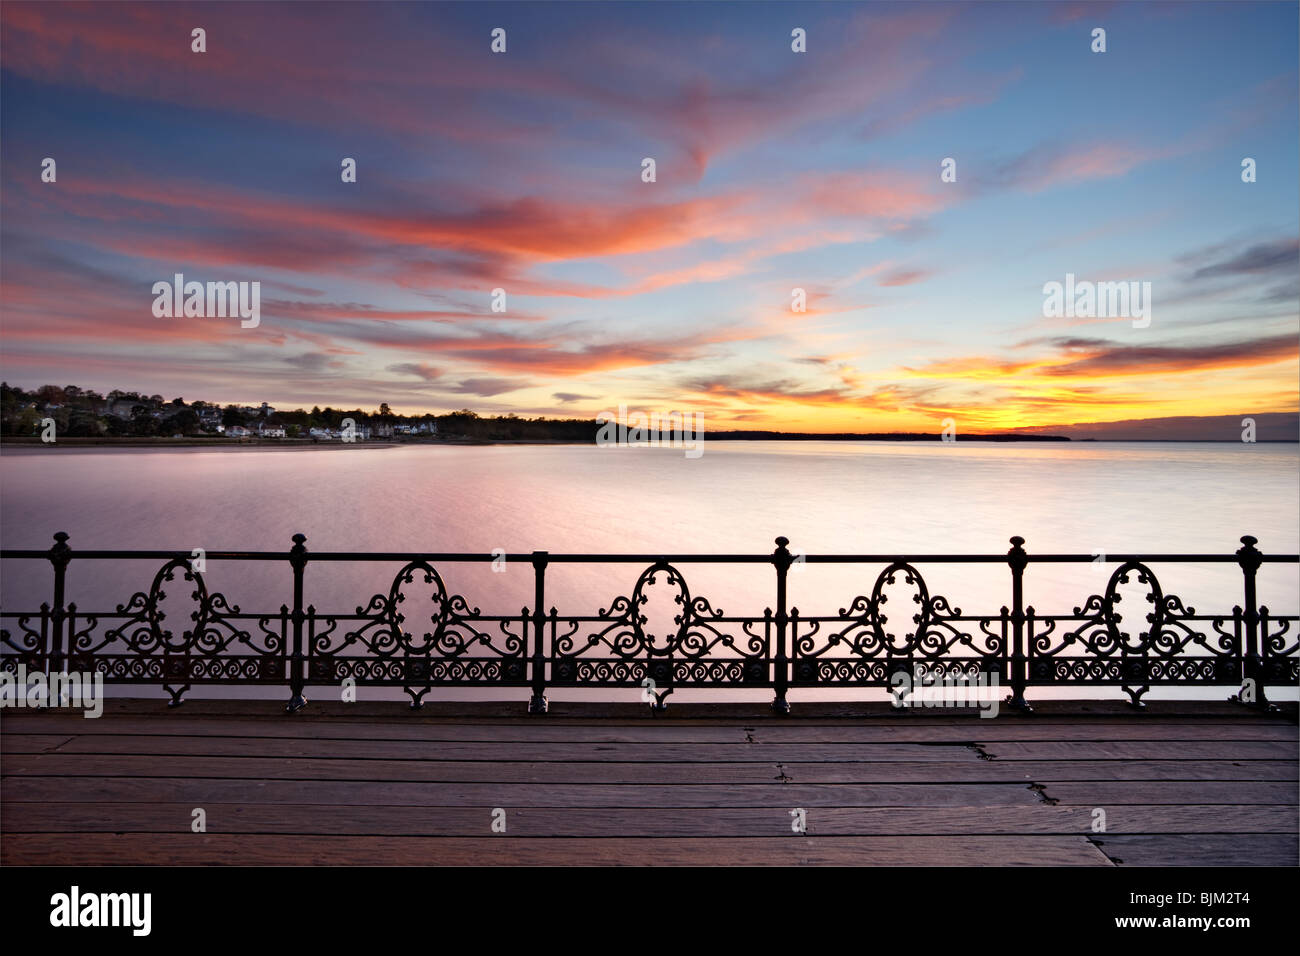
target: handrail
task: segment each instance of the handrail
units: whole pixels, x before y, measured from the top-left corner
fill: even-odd
[[[1029,709],[1025,691],[1032,687],[1118,686],[1137,707],[1150,687],[1237,686],[1236,700],[1268,707],[1266,687],[1294,686],[1300,678],[1300,615],[1273,613],[1257,599],[1256,573],[1263,565],[1300,563],[1300,554],[1265,554],[1248,534],[1234,553],[1121,553],[1099,555],[1114,570],[1106,586],[1067,613],[1041,613],[1023,599],[1026,574],[1035,564],[1098,563],[1099,554],[1030,554],[1018,535],[1004,554],[802,554],[780,536],[769,554],[740,553],[310,552],[301,533],[287,551],[203,551],[165,550],[73,549],[62,531],[49,550],[0,549],[0,560],[46,560],[54,572],[52,599],[30,610],[0,609],[0,642],[0,669],[15,672],[83,671],[115,684],[160,684],[178,705],[192,685],[287,685],[290,712],[306,705],[305,687],[345,684],[403,688],[416,708],[434,687],[511,687],[531,689],[530,712],[545,713],[547,688],[638,688],[657,710],[674,688],[772,689],[775,710],[788,713],[790,688],[888,688],[901,699],[915,689],[898,675],[955,682],[1005,682],[1013,707]],[[437,565],[502,562],[534,569],[533,603],[516,614],[484,614],[462,595],[448,593]],[[306,570],[316,562],[402,563],[388,591],[356,605],[356,613],[321,612],[303,600]],[[598,612],[546,610],[546,569],[553,565],[595,563],[643,566],[633,591],[596,604]],[[67,568],[75,561],[165,561],[150,584],[111,611],[86,611],[67,598]],[[772,606],[727,616],[702,596],[693,596],[679,565],[768,565],[775,574]],[[292,605],[249,613],[206,586],[207,562],[287,562],[293,574]],[[788,605],[787,578],[801,564],[881,565],[871,592],[854,597],[833,613],[805,613]],[[1010,603],[969,615],[929,589],[918,565],[1004,564],[1011,577]],[[1241,602],[1209,614],[1199,613],[1160,585],[1152,564],[1236,564],[1242,572]],[[190,628],[177,633],[164,623],[163,586],[179,578],[192,583]],[[667,632],[655,633],[642,609],[652,591],[665,586],[680,608]],[[436,613],[418,628],[402,614],[406,594],[418,588],[431,592]],[[1140,587],[1148,606],[1135,615],[1121,604],[1121,586]],[[888,595],[901,590],[912,599],[898,614]]]

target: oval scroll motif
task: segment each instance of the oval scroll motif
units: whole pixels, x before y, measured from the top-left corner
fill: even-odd
[[[395,637],[400,633],[402,645],[409,651],[418,652],[426,650],[437,641],[445,626],[449,611],[447,590],[441,577],[433,567],[423,560],[410,561],[394,578],[389,592],[388,609]],[[426,619],[433,624],[433,630],[423,633],[423,645],[415,645],[413,634],[404,627],[410,615],[405,614],[398,608],[408,600],[402,585],[416,583],[415,575],[416,571],[423,571],[423,582],[435,586],[428,602],[434,610]]]
[[[1159,634],[1165,625],[1166,613],[1164,594],[1154,573],[1145,565],[1136,561],[1128,561],[1115,570],[1108,582],[1103,599],[1103,618],[1108,635],[1115,647],[1130,651],[1148,650],[1155,635]],[[1116,610],[1116,605],[1129,606],[1129,616],[1136,614],[1150,625],[1146,631],[1140,630],[1135,642],[1130,633],[1121,629],[1126,614]],[[1139,597],[1153,608],[1146,612],[1136,600],[1125,600]],[[1121,588],[1132,583],[1137,586]]]
[[[208,594],[201,574],[191,569],[189,561],[177,558],[168,562],[157,572],[150,588],[144,616],[157,646],[165,651],[176,652],[203,649],[195,646],[197,642],[202,641],[207,631],[209,605]],[[183,579],[193,583],[194,589],[190,596],[190,601],[197,602],[197,607],[189,615],[194,627],[183,630],[179,641],[171,630],[164,628],[162,622],[170,617],[175,617],[174,613],[162,606],[162,602],[168,598],[163,585],[176,580],[176,570],[184,571]]]
[[[878,640],[889,650],[895,652],[908,652],[917,645],[917,634],[924,634],[930,623],[930,603],[928,591],[920,572],[905,562],[894,562],[880,573],[873,588],[871,607],[871,621]],[[887,606],[892,609],[896,627],[902,621],[909,621],[915,628],[906,632],[902,644],[897,644],[897,635],[884,629],[892,615],[883,609]],[[914,611],[913,605],[920,609]]]
[[[689,625],[690,593],[683,576],[671,565],[661,562],[646,569],[639,578],[633,591],[631,621],[636,638],[649,654],[668,654],[679,646]]]

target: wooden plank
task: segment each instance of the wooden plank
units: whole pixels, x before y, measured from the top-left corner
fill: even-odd
[[[1127,780],[1249,780],[1296,781],[1300,768],[1295,761],[1120,761],[997,761],[977,760],[910,762],[905,761],[761,763],[682,763],[392,760],[333,757],[290,758],[249,754],[218,755],[101,754],[63,751],[51,754],[9,754],[0,768],[5,776],[148,776],[295,779],[598,783],[723,783],[1016,782]]]
[[[405,697],[391,688],[392,700],[368,699],[373,690],[363,690],[363,700],[344,704],[338,697],[338,687],[308,686],[309,709],[300,715],[323,719],[387,718],[432,720],[489,721],[523,718],[528,696],[527,688],[501,688],[502,700],[446,700],[436,688],[420,710],[412,712]],[[660,722],[666,716],[674,722],[712,723],[745,720],[771,721],[770,691],[763,691],[759,700],[747,702],[707,702],[699,700],[700,693],[683,689],[671,700],[668,715],[652,715],[634,690],[615,700],[563,701],[564,689],[552,688],[549,720],[640,723]],[[1031,688],[1032,715],[1019,715],[1007,708],[999,712],[1008,719],[1091,721],[1098,720],[1212,718],[1228,720],[1256,720],[1259,712],[1225,700],[1233,688],[1221,687],[1223,698],[1206,701],[1148,699],[1146,711],[1135,712],[1119,689],[1103,691],[1113,696],[1104,700],[1036,700],[1037,692]],[[147,698],[111,697],[104,703],[107,715],[159,715],[283,718],[288,689],[249,689],[272,695],[261,699],[207,698],[191,693],[182,711],[166,708],[166,698],[160,691]],[[803,691],[792,691],[791,700],[799,720],[850,721],[898,717],[899,709],[890,706],[885,691],[844,688],[838,692],[857,700],[827,701],[808,699]],[[976,720],[979,716],[967,710],[911,710],[914,717],[930,720]],[[1283,713],[1268,716],[1296,721],[1296,702],[1282,702]],[[142,689],[115,688],[123,693]]]
[[[1255,759],[1300,760],[1300,746],[1295,742],[1269,741],[1189,741],[1155,740],[1150,741],[998,742],[981,746],[985,752],[999,760],[1141,760],[1174,759],[1249,761]]]
[[[749,733],[757,743],[782,742],[827,743],[870,742],[877,741],[926,742],[930,741],[992,743],[1002,741],[1077,741],[1146,740],[1209,741],[1222,740],[1295,742],[1300,739],[1300,732],[1295,725],[1269,722],[1226,724],[1192,723],[1148,723],[1140,718],[1124,723],[1101,724],[1083,723],[1055,723],[1039,725],[995,719],[956,725],[910,725],[910,721],[899,720],[894,726],[841,727],[776,725],[754,727]]]
[[[420,718],[377,720],[315,719],[303,716],[268,718],[193,718],[163,713],[155,716],[113,717],[87,720],[72,714],[32,714],[15,721],[6,717],[5,733],[112,734],[259,736],[328,739],[484,741],[529,741],[777,743],[964,742],[1051,740],[1252,740],[1296,741],[1300,736],[1297,725],[1272,719],[1217,721],[1199,719],[1157,720],[1138,715],[1126,721],[1037,721],[1015,718],[934,721],[910,716],[843,725],[801,720],[786,722],[676,723],[668,719],[653,723],[617,724],[554,722],[548,717],[484,723],[425,721]]]
[[[360,780],[470,782],[567,783],[720,783],[741,784],[785,782],[778,765],[761,763],[657,763],[477,761],[463,762],[417,760],[304,759],[244,756],[105,755],[61,754],[11,755],[3,763],[4,776],[38,776],[165,776],[179,778],[207,777],[233,779]],[[896,764],[884,762],[868,766],[890,768],[900,765],[908,770],[863,776],[866,780],[903,781],[916,778],[918,763]]]
[[[1051,782],[1044,790],[1045,798],[1066,805],[1108,808],[1128,804],[1138,805],[1215,804],[1248,806],[1255,805],[1297,805],[1297,789],[1293,783],[1271,782],[1177,781],[1137,782]]]
[[[210,864],[381,865],[836,865],[869,866],[946,865],[1113,865],[1082,836],[904,837],[821,837],[795,834],[764,838],[511,839],[507,836],[454,838],[248,835],[204,834],[174,835],[140,834],[85,834],[72,841],[62,835],[14,834],[6,837],[0,855],[2,865],[206,865]]]
[[[7,732],[7,727],[0,725],[0,754],[13,753],[39,753],[53,750],[70,743],[74,740],[74,736],[59,734],[29,735],[21,735]]]
[[[91,746],[96,753],[140,753],[143,740],[148,743],[143,752],[166,754],[191,754],[199,750],[212,755],[254,754],[264,756],[381,758],[468,761],[630,761],[646,763],[719,762],[915,761],[940,762],[982,759],[976,750],[966,745],[889,744],[811,745],[790,744],[757,746],[736,744],[544,742],[446,742],[411,740],[387,741],[217,737],[155,737],[99,735],[92,742],[79,737],[53,751],[75,752]]]
[[[1296,867],[1300,859],[1300,842],[1294,832],[1289,834],[1161,835],[1102,835],[1095,840],[1102,852],[1117,864],[1137,866],[1172,866],[1195,865],[1224,866],[1261,866]]]
[[[692,784],[669,785],[468,783],[365,781],[228,780],[207,778],[121,777],[63,777],[5,777],[0,783],[0,798],[5,804],[56,801],[190,802],[195,808],[206,803],[293,803],[393,805],[409,807],[434,806],[522,807],[557,806],[631,807],[688,807],[737,806],[785,808],[823,806],[1033,806],[1042,800],[1025,784],[774,784],[770,785]]]
[[[9,754],[60,752],[65,753],[209,753],[214,754],[253,753],[265,756],[282,755],[358,757],[367,756],[414,760],[431,753],[448,754],[443,742],[413,740],[373,741],[327,738],[242,737],[145,735],[31,735],[7,733],[0,737],[0,753]],[[1176,744],[1189,742],[1155,740],[1140,743],[1127,740],[1122,748],[1110,741],[1088,746],[1079,741],[1064,743],[979,742],[975,744],[954,741],[941,745],[950,748],[972,748],[977,745],[986,753],[1003,760],[1084,759],[1140,759],[1144,753],[1152,759],[1198,759],[1197,754]],[[1252,741],[1239,749],[1235,744],[1199,742],[1202,756],[1210,753],[1209,759],[1248,760],[1271,759],[1297,760],[1296,746],[1285,742]],[[775,754],[761,746],[739,746],[731,754],[750,759],[777,760],[794,746],[801,757],[828,753],[824,744],[813,749],[790,743]],[[510,759],[526,759],[536,752],[529,743],[498,744],[515,749]],[[877,759],[877,753],[895,756],[895,751],[864,749],[857,751],[830,751],[834,756],[865,754],[865,759]],[[497,742],[459,743],[455,746],[473,748],[475,752],[499,752]],[[614,741],[582,743],[591,749],[621,745]],[[1272,748],[1282,751],[1268,758]],[[925,751],[928,758],[941,751]]]
[[[1171,741],[984,743],[976,746],[968,743],[922,744],[737,744],[550,742],[464,742],[257,737],[109,735],[81,735],[47,745],[42,737],[5,734],[6,753],[130,753],[235,755],[508,761],[515,760],[627,760],[641,762],[756,762],[925,761],[948,762],[982,758],[980,752],[1001,761],[1042,760],[1298,760],[1300,751],[1296,744],[1274,741],[1252,741],[1239,743]]]
[[[117,712],[109,699],[100,718],[86,718],[79,709],[7,709],[6,722],[24,722],[37,729],[66,724],[133,723],[143,727],[160,722],[177,726],[262,724],[287,730],[304,725],[422,727],[473,730],[576,728],[621,731],[669,728],[706,733],[738,726],[801,733],[805,728],[980,727],[1012,726],[1073,728],[1078,727],[1155,726],[1168,727],[1297,726],[1295,713],[1263,712],[1238,706],[1229,713],[1197,716],[1164,716],[1148,711],[1099,716],[1024,714],[1003,707],[996,718],[982,718],[977,711],[939,713],[917,710],[887,709],[879,715],[831,719],[810,716],[800,711],[789,717],[774,716],[770,710],[741,717],[726,717],[723,704],[714,718],[683,718],[671,709],[656,716],[639,707],[636,720],[614,717],[599,719],[551,714],[539,716],[515,712],[505,717],[480,713],[477,702],[465,702],[466,713],[456,717],[437,717],[401,706],[384,714],[366,713],[359,705],[326,715],[313,705],[291,716],[278,706],[257,712],[245,707],[237,713],[209,714],[185,706],[174,710],[160,703],[146,711]]]
[[[1041,805],[1032,807],[804,808],[809,834],[865,836],[962,834],[966,835],[1075,834],[1099,838],[1126,833],[1295,833],[1298,822],[1294,807],[1116,807],[1107,814],[1105,834],[1094,834],[1090,808]],[[222,804],[204,804],[208,833],[294,833],[396,836],[486,836],[492,817],[487,807],[427,807]],[[506,815],[507,834],[513,838],[643,836],[724,837],[785,836],[793,822],[788,808],[536,808],[511,808]],[[191,830],[193,805],[186,803],[72,803],[11,804],[0,818],[0,828],[6,833],[177,833]]]
[[[916,768],[914,779],[940,779],[932,768],[944,768],[950,779],[971,781],[982,780],[1049,782],[1140,781],[1179,780],[1297,781],[1300,777],[1300,764],[1287,760],[1214,761],[1174,760],[1140,761],[1136,760],[1004,761],[981,761],[979,766],[948,764],[781,764],[782,772],[796,782],[850,782],[875,771],[858,769],[880,767]],[[802,770],[809,767],[811,776]],[[885,779],[874,775],[869,779]]]

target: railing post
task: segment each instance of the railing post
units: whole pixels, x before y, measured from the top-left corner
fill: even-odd
[[[67,545],[68,533],[59,532],[54,535],[55,543],[47,554],[54,570],[54,586],[53,607],[50,618],[52,624],[46,661],[45,673],[47,689],[52,687],[51,675],[61,673],[63,661],[63,649],[62,645],[64,626],[67,614],[64,604],[65,596],[65,576],[67,567],[71,557],[71,548]]]
[[[292,537],[294,544],[290,552],[290,561],[294,578],[294,601],[291,616],[293,627],[293,644],[289,664],[291,699],[286,708],[287,712],[294,713],[306,705],[307,701],[303,693],[305,684],[303,649],[303,626],[305,619],[303,603],[304,589],[303,585],[304,571],[308,560],[305,545],[306,537],[299,532]]]
[[[1011,707],[1025,711],[1031,710],[1024,696],[1028,673],[1024,642],[1026,614],[1024,605],[1023,578],[1028,559],[1023,546],[1025,542],[1021,536],[1014,536],[1009,539],[1012,546],[1008,552],[1008,562],[1012,576],[1012,605],[1010,616],[1013,632],[1013,647],[1010,659],[1010,671],[1012,694],[1008,701]]]
[[[787,605],[787,572],[794,558],[788,549],[789,539],[781,535],[774,540],[777,546],[771,558],[777,574],[777,604],[775,617],[776,629],[776,652],[774,660],[774,692],[773,709],[780,714],[787,714],[791,711],[787,698],[789,673],[786,643],[789,620]]]
[[[532,555],[532,564],[535,576],[535,589],[533,613],[534,629],[534,644],[532,686],[532,694],[527,711],[531,714],[543,714],[547,712],[548,702],[545,693],[545,666],[546,662],[544,649],[545,633],[545,573],[548,562],[548,551],[534,551]]]
[[[1243,674],[1245,685],[1254,693],[1253,702],[1262,709],[1268,707],[1264,684],[1260,639],[1260,617],[1256,586],[1256,573],[1261,564],[1261,552],[1255,547],[1258,539],[1249,535],[1240,537],[1243,547],[1235,551],[1244,577],[1244,600],[1243,619],[1245,624],[1246,638],[1245,654],[1243,660]]]

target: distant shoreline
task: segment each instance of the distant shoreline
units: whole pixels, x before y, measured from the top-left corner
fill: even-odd
[[[566,440],[449,438],[410,441],[376,440],[348,442],[301,439],[241,439],[110,437],[82,438],[63,438],[48,444],[35,437],[10,437],[0,440],[0,452],[37,449],[48,450],[88,448],[137,449],[199,448],[235,451],[268,450],[381,449],[420,446],[466,446],[571,445],[590,446],[596,443]],[[938,436],[909,434],[877,435],[790,433],[754,434],[706,433],[701,443],[716,442],[943,442]],[[1230,439],[1072,438],[1063,436],[967,435],[956,438],[955,442],[1014,443],[1062,442],[1076,444],[1130,443],[1168,444],[1200,443],[1236,445],[1242,442]],[[1296,439],[1260,439],[1255,444],[1300,444]]]
[[[195,437],[173,438],[153,438],[140,436],[59,438],[46,444],[37,436],[9,437],[0,440],[0,450],[9,447],[138,447],[144,448],[193,447],[236,449],[247,448],[401,447],[415,445],[597,445],[594,434],[590,441],[536,438],[516,439],[499,439],[464,437],[449,437],[433,439],[398,440],[318,441],[310,439],[240,439]],[[915,433],[836,433],[823,435],[812,433],[772,433],[723,431],[703,434],[701,441],[942,441],[938,435]],[[1072,439],[1060,436],[968,435],[957,439],[963,441],[1024,442],[1067,442]]]
[[[54,449],[63,448],[91,448],[95,447],[151,449],[164,448],[200,448],[230,450],[278,449],[283,450],[333,448],[382,448],[397,447],[400,443],[387,441],[325,442],[297,439],[272,439],[250,440],[243,439],[167,438],[126,437],[114,438],[101,437],[93,438],[60,438],[48,444],[37,438],[9,438],[0,439],[0,452],[7,450],[38,448]]]

